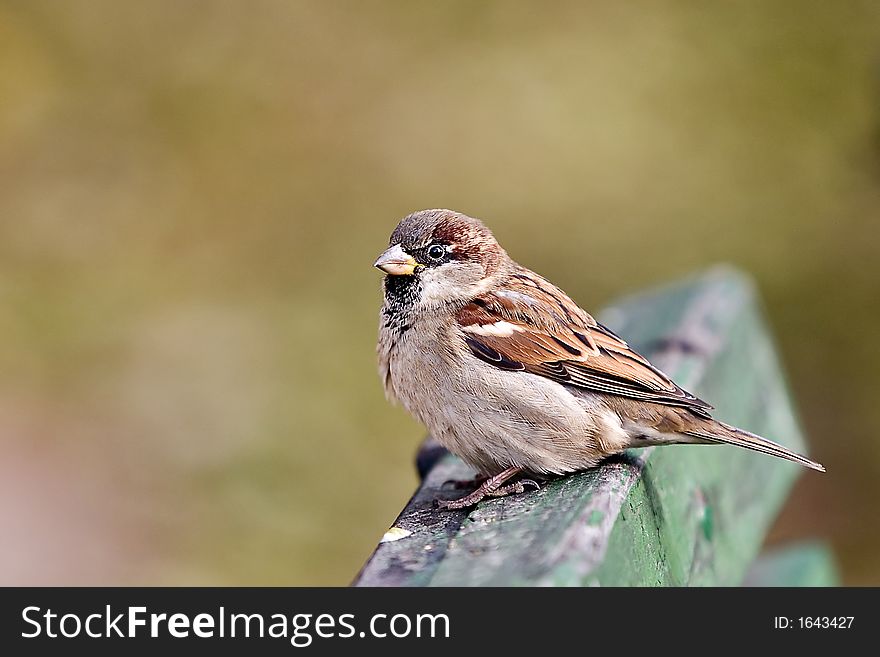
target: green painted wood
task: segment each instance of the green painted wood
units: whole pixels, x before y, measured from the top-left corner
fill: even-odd
[[[729,446],[670,446],[629,451],[595,469],[552,481],[536,492],[485,501],[469,511],[440,511],[432,508],[432,499],[453,494],[440,488],[445,480],[470,478],[474,473],[448,453],[427,474],[421,486],[355,580],[356,586],[425,585],[739,585],[756,555],[767,529],[801,470],[792,463]],[[769,334],[761,318],[752,284],[745,276],[729,268],[716,268],[696,278],[623,300],[602,312],[599,317],[683,386],[713,403],[718,417],[804,452],[804,445]]]
[[[836,563],[830,549],[825,544],[809,542],[775,549],[761,555],[751,567],[743,584],[749,586],[777,587],[798,586],[827,587],[838,586],[840,582]]]

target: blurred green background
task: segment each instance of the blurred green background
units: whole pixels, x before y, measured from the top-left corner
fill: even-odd
[[[804,475],[774,531],[773,540],[818,535],[834,543],[846,583],[880,585],[880,531],[876,511],[880,482],[880,353],[876,328],[880,313],[880,5],[872,2],[281,2],[0,2],[0,304],[0,584],[347,584],[417,483],[411,461],[423,431],[404,411],[386,404],[376,373],[374,351],[381,276],[370,266],[399,218],[416,209],[447,206],[485,219],[514,258],[544,274],[594,312],[617,296],[725,261],[755,275],[816,457],[828,466],[827,476]]]

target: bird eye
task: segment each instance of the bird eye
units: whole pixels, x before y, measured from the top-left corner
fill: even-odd
[[[440,260],[446,252],[446,249],[442,245],[438,244],[434,244],[429,247],[427,251],[428,257],[434,260]]]

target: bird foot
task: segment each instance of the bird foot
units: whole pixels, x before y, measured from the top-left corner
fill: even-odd
[[[504,483],[524,472],[522,468],[516,467],[511,467],[494,476],[485,478],[478,488],[467,495],[455,500],[435,500],[435,506],[441,509],[455,510],[470,507],[475,505],[486,497],[502,497],[507,495],[525,492],[527,486],[532,486],[537,490],[540,484],[530,479],[521,480],[508,484]]]
[[[525,492],[528,486],[532,486],[534,490],[540,490],[540,484],[534,480],[530,479],[522,479],[512,483],[501,487],[494,491],[487,493],[485,497],[502,497],[513,494],[519,494]]]

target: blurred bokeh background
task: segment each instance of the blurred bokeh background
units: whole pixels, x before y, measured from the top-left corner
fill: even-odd
[[[373,361],[381,276],[370,267],[398,219],[416,208],[449,207],[483,218],[514,257],[557,282],[587,308],[597,310],[616,296],[726,261],[755,276],[815,454],[830,472],[803,476],[773,533],[774,540],[815,535],[833,542],[846,584],[879,584],[880,404],[880,6],[871,2],[450,2],[363,1],[150,2],[1,0],[0,7],[0,560],[1,584],[347,584],[417,483],[411,461],[423,429],[383,398]]]

